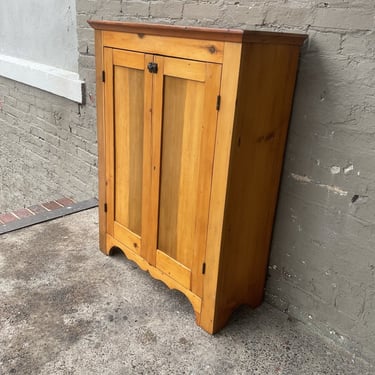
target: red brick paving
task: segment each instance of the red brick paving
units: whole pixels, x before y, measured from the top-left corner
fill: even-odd
[[[74,201],[72,199],[64,197],[64,198],[58,199],[55,201],[65,207],[74,204]]]
[[[27,208],[30,210],[35,214],[39,214],[47,211],[48,210],[44,207],[40,205],[34,205],[30,207]]]
[[[20,219],[35,215],[34,214],[34,213],[29,210],[30,209],[24,208],[11,212],[15,215]]]
[[[4,224],[12,222],[17,220],[17,217],[15,216],[11,213],[5,213],[1,215],[0,214],[0,219]]]
[[[57,209],[62,207],[63,206],[59,204],[55,201],[49,201],[51,202],[43,203],[42,206],[46,208],[50,211]]]
[[[2,225],[18,220],[43,213],[47,211],[52,211],[60,208],[69,206],[75,203],[71,198],[64,197],[53,201],[52,201],[20,209],[11,212],[0,214],[0,225]]]

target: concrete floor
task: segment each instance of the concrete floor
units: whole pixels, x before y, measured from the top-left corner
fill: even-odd
[[[193,311],[187,299],[176,291],[171,291],[160,282],[153,279],[119,254],[109,258],[99,252],[97,242],[98,221],[96,208],[76,214],[0,236],[0,374],[223,374],[375,374],[374,368],[313,333],[305,326],[265,303],[256,310],[242,308],[234,314],[229,325],[217,335],[210,336],[195,325]]]

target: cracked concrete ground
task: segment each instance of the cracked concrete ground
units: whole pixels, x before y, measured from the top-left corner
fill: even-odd
[[[374,368],[311,331],[305,326],[265,303],[255,311],[244,307],[237,311],[226,328],[214,336],[209,335],[195,325],[193,310],[185,297],[176,291],[171,291],[160,282],[153,279],[120,254],[108,258],[98,250],[98,221],[96,208],[83,212],[0,236],[0,374],[255,374],[362,374],[375,374]]]

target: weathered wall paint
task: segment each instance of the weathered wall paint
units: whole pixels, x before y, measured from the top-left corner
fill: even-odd
[[[0,213],[64,196],[75,196],[77,200],[96,195],[96,135],[94,129],[95,118],[93,109],[87,120],[83,120],[85,112],[91,110],[65,99],[0,76],[0,209]],[[10,76],[22,82],[31,82],[38,87],[64,95],[66,87],[76,86],[76,91],[67,96],[78,101],[82,90],[78,77],[77,17],[75,0],[27,0],[0,1],[0,75],[2,71],[3,55],[21,59],[23,66],[8,64]],[[44,64],[41,69],[38,64]]]
[[[75,0],[12,0],[12,1],[0,1],[0,54],[11,56],[44,64],[74,72],[78,71],[77,37],[76,28],[76,15]]]
[[[89,196],[96,190],[95,143],[95,100],[94,35],[85,21],[90,18],[222,27],[251,28],[304,32],[309,33],[309,41],[303,48],[287,148],[271,254],[266,299],[274,305],[352,350],[353,354],[375,360],[375,170],[374,166],[375,146],[374,132],[375,118],[375,34],[374,29],[375,3],[371,0],[263,0],[179,1],[77,0],[77,13],[79,60],[79,72],[87,84],[86,96],[87,104],[79,110],[65,101],[56,103],[52,96],[47,95],[34,103],[32,96],[41,94],[31,89],[25,98],[24,87],[0,80],[0,100],[4,104],[0,114],[0,130],[9,120],[13,124],[8,133],[9,142],[22,145],[28,163],[38,155],[38,145],[28,149],[30,138],[40,146],[63,139],[62,143],[42,155],[60,155],[43,166],[51,171],[46,177],[38,167],[24,169],[28,174],[37,173],[40,179],[48,177],[50,182],[58,180],[58,175],[63,173],[70,183],[61,185],[61,191],[70,186],[71,194],[80,197]],[[22,168],[18,168],[16,176],[8,174],[5,183],[13,182],[13,186],[22,186]],[[10,146],[6,162],[11,166],[16,162]],[[38,137],[45,137],[44,127],[52,134],[43,141]],[[30,186],[29,194],[33,194],[36,186]],[[28,122],[37,124],[31,131]]]
[[[75,0],[48,0],[41,1],[33,0],[27,1],[15,0],[11,2],[0,1],[0,76],[32,86],[72,100],[82,104],[82,82],[79,78],[78,67],[77,34]]]

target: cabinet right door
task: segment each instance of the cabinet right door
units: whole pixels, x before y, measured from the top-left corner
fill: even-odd
[[[202,295],[203,273],[206,244],[210,195],[218,109],[221,73],[221,65],[217,64],[165,57],[155,55],[154,60],[159,70],[153,76],[152,106],[153,108],[152,121],[154,133],[153,140],[153,149],[158,151],[152,153],[153,177],[151,199],[158,202],[151,210],[154,217],[155,230],[152,236],[156,267],[169,275],[183,286],[199,296]]]

